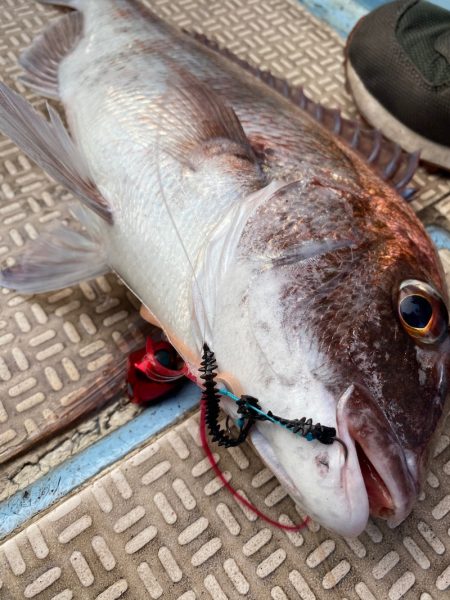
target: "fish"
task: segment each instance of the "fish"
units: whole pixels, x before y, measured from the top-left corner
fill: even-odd
[[[340,535],[352,537],[364,531],[370,514],[397,526],[409,515],[418,496],[436,440],[448,414],[449,341],[446,282],[439,257],[422,224],[399,194],[410,178],[418,156],[405,158],[399,171],[399,152],[395,148],[382,163],[384,145],[375,131],[365,148],[365,134],[356,127],[348,134],[348,121],[308,99],[303,92],[216,49],[213,42],[174,29],[136,0],[40,0],[72,9],[51,23],[19,60],[25,72],[20,80],[34,92],[63,104],[68,128],[54,108],[48,105],[48,119],[36,112],[24,98],[0,83],[0,130],[79,200],[72,210],[81,226],[62,224],[30,243],[14,265],[1,269],[0,285],[29,294],[54,290],[114,271],[141,302],[148,318],[161,327],[199,383],[202,349],[205,343],[215,352],[218,382],[233,394],[257,397],[262,409],[292,420],[304,416],[334,428],[345,446],[308,441],[268,422],[257,421],[250,432],[253,446],[293,499],[315,520]],[[232,401],[224,397],[222,407],[235,415]]]

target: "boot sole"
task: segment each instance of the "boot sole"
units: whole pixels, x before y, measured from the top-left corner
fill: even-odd
[[[347,58],[345,66],[347,82],[356,104],[359,110],[366,120],[373,126],[378,129],[388,138],[396,142],[403,148],[409,152],[413,152],[419,150],[421,159],[448,170],[450,170],[450,147],[435,143],[427,139],[410,129],[395,118],[374,98],[366,88]]]

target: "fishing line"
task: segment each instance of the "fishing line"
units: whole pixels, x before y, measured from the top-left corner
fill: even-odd
[[[200,405],[200,436],[203,449],[214,471],[228,491],[242,504],[264,521],[273,526],[286,531],[297,532],[306,527],[310,519],[307,516],[299,525],[287,525],[272,519],[262,512],[229,483],[217,463],[209,446],[207,437],[206,418],[206,401],[202,398]]]
[[[196,273],[187,249],[184,243],[174,217],[164,193],[160,168],[159,154],[160,146],[159,142],[160,138],[160,126],[157,127],[156,144],[156,171],[158,183],[162,199],[176,234],[193,275],[194,281],[202,306],[204,318],[204,327],[201,338],[204,342],[206,339],[206,328],[208,332],[211,336],[211,330],[205,305]],[[160,117],[158,126],[161,124],[161,117]]]
[[[208,407],[206,397],[202,394],[200,405],[200,436],[203,450],[209,461],[214,471],[228,491],[242,504],[263,520],[268,523],[280,529],[293,532],[297,532],[305,527],[310,517],[306,517],[299,525],[287,525],[270,518],[262,512],[234,488],[226,479],[223,473],[215,460],[208,443],[207,434],[207,424],[206,426]],[[157,127],[156,146],[156,171],[157,179],[162,199],[167,212],[190,268],[193,274],[194,282],[198,292],[204,315],[204,328],[201,341],[206,342],[206,327],[212,334],[205,305],[194,267],[186,247],[184,243],[174,217],[164,193],[159,160],[159,149],[160,127]]]

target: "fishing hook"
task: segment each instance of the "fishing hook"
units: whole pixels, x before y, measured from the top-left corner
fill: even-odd
[[[329,445],[336,441],[343,447],[346,461],[348,456],[348,450],[344,441],[337,437],[335,428],[324,426],[319,423],[313,424],[312,420],[305,417],[298,419],[285,419],[274,414],[270,411],[264,412],[260,406],[258,399],[248,395],[243,395],[239,398],[227,390],[217,388],[217,365],[214,353],[205,343],[203,347],[203,352],[200,370],[202,374],[200,377],[203,381],[203,390],[202,399],[205,403],[206,411],[206,423],[213,440],[226,447],[234,447],[245,441],[255,421],[268,421],[281,426],[295,434],[299,435],[309,441],[316,440],[325,445]],[[220,397],[224,395],[231,397],[237,404],[240,417],[238,424],[239,432],[237,437],[232,437],[228,417],[226,423],[227,431],[221,429],[218,422]]]

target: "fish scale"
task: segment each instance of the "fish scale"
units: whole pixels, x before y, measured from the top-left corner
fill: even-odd
[[[89,6],[85,22],[95,21],[99,12],[104,36],[99,39],[86,28],[85,38],[62,63],[60,75],[60,90],[62,99],[69,108],[69,119],[74,136],[95,170],[94,177],[96,184],[115,209],[116,217],[113,231],[106,229],[108,252],[111,264],[119,274],[126,273],[125,281],[152,309],[158,320],[170,330],[173,338],[188,339],[190,326],[189,289],[192,284],[192,274],[163,200],[164,195],[190,260],[194,264],[202,244],[214,226],[249,186],[247,181],[243,186],[237,177],[227,181],[221,172],[214,173],[214,165],[210,167],[209,180],[198,182],[195,173],[180,173],[185,167],[165,152],[166,135],[161,136],[158,127],[160,123],[177,128],[188,115],[173,115],[164,102],[171,79],[176,79],[176,69],[166,68],[165,60],[153,52],[143,56],[135,51],[143,40],[155,40],[158,48],[162,47],[159,27],[143,27],[132,33],[133,42],[129,45],[129,29],[115,17],[114,10],[103,12],[102,2]],[[143,199],[131,214],[127,209],[130,194]],[[140,268],[141,262],[151,263],[154,255],[160,257],[149,273]],[[91,66],[90,52],[100,53],[101,59],[97,65]],[[95,82],[94,89],[83,80],[91,67],[88,79]],[[159,201],[147,201],[149,189]],[[108,132],[99,141],[98,131]],[[115,39],[116,48],[111,48],[110,39]],[[119,148],[119,152],[111,154],[111,147]],[[83,73],[80,83],[76,78],[77,73]],[[117,173],[113,181],[110,177],[110,171]],[[118,63],[127,67],[117,69]],[[151,78],[143,75],[151,71]],[[137,266],[130,271],[129,264]],[[109,49],[104,49],[106,39]],[[136,241],[130,246],[130,238]]]
[[[230,55],[223,57],[205,40],[194,40],[164,23],[132,0],[71,0],[56,2],[77,9],[52,25],[23,56],[24,82],[34,90],[63,102],[71,137],[53,110],[47,122],[22,99],[3,85],[0,89],[0,127],[34,160],[81,199],[76,214],[84,227],[73,230],[62,227],[33,242],[15,265],[1,272],[0,284],[27,292],[49,291],[113,269],[146,306],[188,364],[192,376],[198,374],[202,344],[207,342],[218,362],[218,382],[236,394],[256,397],[261,407],[288,422],[304,415],[334,429],[348,449],[348,457],[337,443],[324,448],[316,441],[309,442],[267,422],[257,422],[250,433],[255,447],[294,499],[316,520],[345,536],[356,536],[365,526],[370,512],[395,524],[406,517],[416,499],[435,437],[448,411],[446,376],[450,349],[445,285],[440,261],[420,222],[398,194],[363,162],[361,154],[377,168],[377,153],[385,179],[399,168],[400,149],[385,145],[376,134],[368,134],[369,148],[361,148],[362,131],[276,78],[253,69]],[[408,325],[402,306],[404,284],[424,301],[432,317],[421,332]],[[410,175],[416,156],[403,162],[400,189]]]

